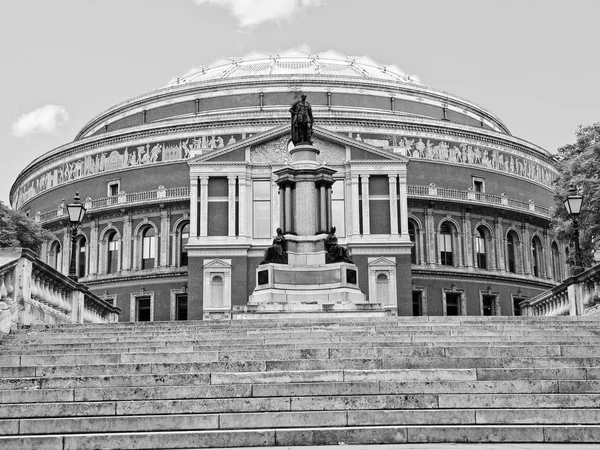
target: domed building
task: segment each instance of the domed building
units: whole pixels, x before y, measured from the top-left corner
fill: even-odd
[[[549,289],[566,276],[566,249],[550,230],[550,208],[553,202],[553,180],[557,173],[551,153],[512,134],[497,116],[471,101],[421,84],[394,66],[384,66],[367,57],[349,57],[332,51],[311,55],[294,49],[277,55],[254,52],[239,58],[224,58],[186,72],[165,87],[117,104],[90,120],[72,141],[35,159],[19,175],[10,192],[11,204],[54,232],[56,239],[45,244],[39,257],[50,265],[68,274],[70,243],[65,204],[79,191],[88,209],[76,243],[78,277],[94,292],[122,308],[121,321],[153,321],[230,318],[235,311],[243,309],[256,286],[256,270],[286,214],[275,173],[290,164],[290,106],[306,93],[315,119],[313,143],[320,152],[317,161],[334,170],[334,183],[323,192],[331,206],[329,213],[340,243],[349,247],[358,270],[358,285],[370,303],[380,303],[392,315],[518,315],[520,301]]]

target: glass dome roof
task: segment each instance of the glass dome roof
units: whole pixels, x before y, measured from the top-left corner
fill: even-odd
[[[301,50],[291,49],[279,54],[271,54],[255,51],[249,53],[239,58],[220,58],[206,66],[194,67],[181,76],[171,79],[166,87],[189,83],[245,77],[279,76],[294,75],[332,76],[368,79],[420,84],[417,79],[406,74],[395,65],[388,66],[380,64],[367,56],[358,57],[352,56],[347,56],[332,50],[311,55]]]

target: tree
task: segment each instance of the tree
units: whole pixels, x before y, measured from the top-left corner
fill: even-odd
[[[572,218],[568,214],[562,202],[567,198],[569,186],[573,183],[583,197],[581,212],[578,218],[583,265],[588,267],[592,265],[595,247],[600,244],[600,122],[587,126],[580,126],[576,132],[576,142],[559,148],[557,157],[558,161],[559,176],[555,181],[555,206],[553,210],[553,227],[557,233],[558,238],[566,242],[573,242],[574,231]]]
[[[49,239],[53,238],[53,235],[38,224],[20,212],[10,209],[0,201],[0,248],[5,247],[20,247],[27,248],[39,253],[43,241]]]

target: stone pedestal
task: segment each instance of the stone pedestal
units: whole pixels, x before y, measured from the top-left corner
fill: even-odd
[[[272,263],[260,265],[256,272],[256,287],[246,307],[236,312],[237,317],[249,313],[308,313],[367,312],[371,315],[386,315],[381,305],[367,302],[358,285],[358,271],[355,264],[344,262],[326,264],[326,252],[324,243],[331,224],[331,190],[335,170],[320,164],[315,160],[320,151],[311,145],[300,145],[291,150],[292,164],[275,172],[280,189],[283,215],[281,219],[288,257],[288,264],[278,264]]]

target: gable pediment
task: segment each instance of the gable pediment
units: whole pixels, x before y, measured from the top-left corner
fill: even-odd
[[[268,164],[285,165],[291,163],[291,156],[288,149],[291,136],[289,125],[286,124],[266,131],[226,146],[192,158],[188,161],[188,165],[195,165],[207,162],[236,162],[247,161],[249,156],[249,162],[257,164]],[[381,161],[408,162],[408,158],[373,146],[369,144],[344,136],[321,127],[315,126],[313,132],[313,145],[321,151],[316,160],[323,164],[342,164],[348,160],[367,161],[377,160]]]

